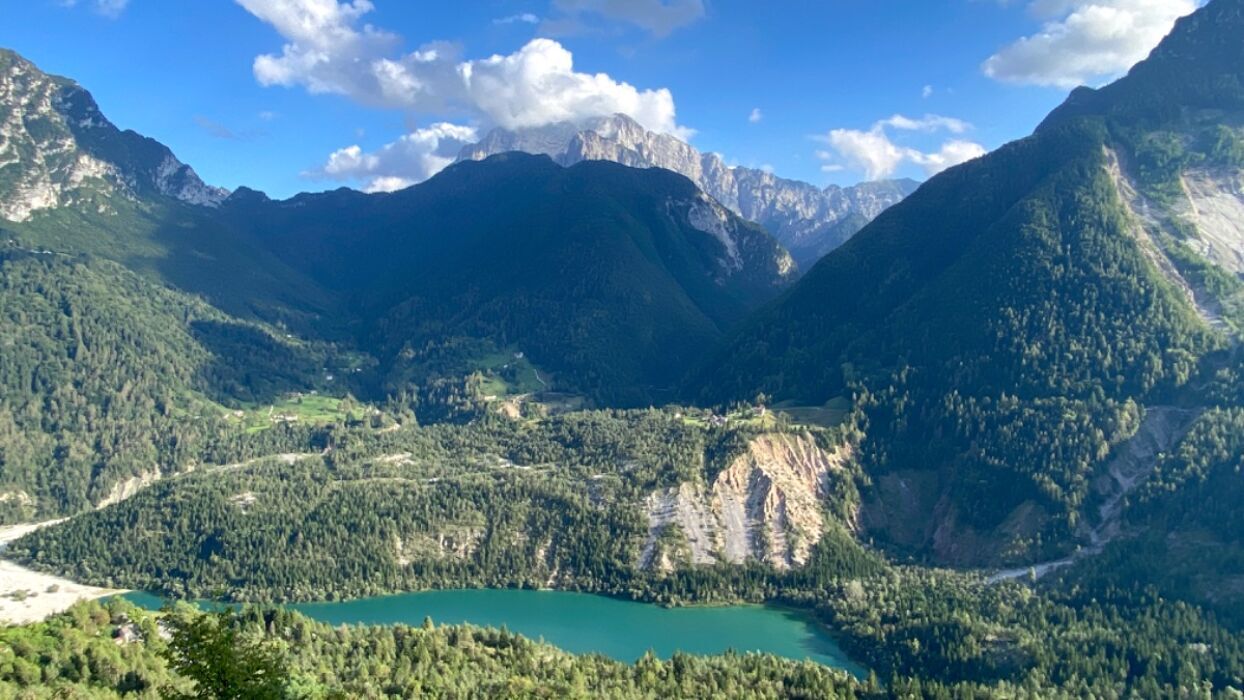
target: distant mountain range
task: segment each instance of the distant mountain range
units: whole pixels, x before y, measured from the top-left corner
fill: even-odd
[[[465,146],[458,160],[479,160],[499,153],[515,151],[547,155],[566,166],[587,160],[606,160],[637,168],[661,167],[686,176],[710,196],[745,219],[763,225],[789,251],[802,268],[808,268],[822,256],[843,243],[877,215],[915,191],[920,183],[907,179],[871,182],[845,188],[832,185],[822,189],[805,182],[781,178],[765,170],[728,166],[717,153],[704,153],[670,135],[649,131],[627,115],[617,114],[578,124],[566,122],[516,131],[494,128],[478,143]]]

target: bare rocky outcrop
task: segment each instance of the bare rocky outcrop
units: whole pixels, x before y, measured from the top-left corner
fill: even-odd
[[[1236,274],[1244,273],[1244,175],[1239,172],[1194,170],[1180,176],[1185,198],[1166,208],[1144,196],[1128,173],[1117,152],[1107,149],[1107,170],[1123,203],[1131,215],[1133,223],[1132,234],[1145,254],[1163,276],[1182,293],[1206,323],[1217,330],[1231,334],[1231,329],[1223,317],[1221,301],[1209,291],[1194,284],[1178,270],[1167,249],[1168,241],[1179,240],[1208,261]],[[1192,226],[1196,236],[1186,237],[1176,229],[1176,219]]]
[[[823,188],[804,182],[781,178],[766,170],[729,166],[717,153],[704,153],[674,136],[650,131],[626,115],[617,114],[577,124],[566,122],[536,128],[513,131],[497,128],[488,133],[480,142],[464,147],[458,160],[479,160],[512,150],[547,155],[563,166],[591,160],[610,161],[637,168],[659,167],[684,175],[718,203],[745,219],[762,225],[791,252],[794,260],[805,267],[846,240],[885,209],[900,201],[916,189],[917,183],[909,180],[872,182],[844,188],[833,185]]]
[[[1183,214],[1196,228],[1199,238],[1194,244],[1197,252],[1210,261],[1236,274],[1244,274],[1244,172],[1236,170],[1211,170],[1197,169],[1183,173],[1182,182],[1186,200],[1178,206]]]
[[[822,449],[811,435],[771,435],[759,436],[708,485],[687,482],[649,495],[644,504],[649,526],[648,536],[640,552],[639,562],[642,567],[669,569],[679,564],[703,565],[718,562],[741,563],[751,558],[781,569],[805,564],[813,546],[821,539],[825,524],[824,502],[833,472],[842,469],[851,456],[851,448],[845,445],[831,451]],[[661,543],[668,540],[671,527],[686,541],[686,560],[674,562]]]
[[[127,500],[162,478],[162,473],[157,469],[152,469],[116,483],[108,494],[95,506],[98,510]]]
[[[91,95],[73,81],[43,73],[38,68],[15,53],[0,49],[0,220],[25,221],[38,211],[70,205],[86,206],[104,212],[110,210],[110,197],[132,198],[137,195],[160,195],[211,208],[220,204],[230,192],[204,183],[191,167],[179,161],[165,146],[128,131],[121,131],[104,117]]]

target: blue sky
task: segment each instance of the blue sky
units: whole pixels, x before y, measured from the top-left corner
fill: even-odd
[[[1099,85],[1145,54],[1195,0],[772,0],[481,0],[449,3],[402,0],[197,0],[9,0],[0,29],[0,46],[15,49],[47,71],[72,77],[89,89],[114,123],[163,141],[213,185],[254,187],[279,196],[343,185],[379,188],[415,182],[433,172],[465,141],[496,124],[528,126],[605,111],[627,111],[650,128],[682,134],[701,150],[720,152],[730,163],[771,168],[779,175],[825,184],[893,176],[925,177],[937,169],[1024,135],[1080,81]]]

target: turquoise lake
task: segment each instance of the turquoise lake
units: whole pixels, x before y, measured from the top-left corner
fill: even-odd
[[[599,653],[622,661],[633,661],[649,650],[666,659],[676,651],[702,655],[719,654],[728,650],[764,652],[791,659],[808,659],[862,676],[867,672],[849,660],[824,628],[796,612],[762,606],[695,607],[669,608],[584,593],[503,589],[466,589],[411,593],[338,602],[293,604],[286,606],[327,624],[420,625],[427,616],[438,624],[468,624],[503,628],[575,653]],[[164,601],[150,594],[130,593],[124,597],[142,607],[159,608]]]

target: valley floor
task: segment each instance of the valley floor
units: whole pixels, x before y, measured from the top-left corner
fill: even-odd
[[[39,621],[51,615],[64,611],[80,601],[95,599],[123,592],[115,590],[82,585],[67,579],[31,570],[10,561],[0,558],[0,624],[24,624]],[[59,522],[54,520],[37,523],[30,523],[0,527],[0,557],[11,541],[39,528]]]

